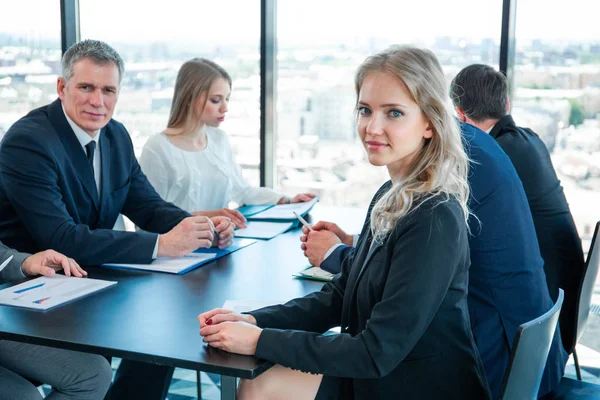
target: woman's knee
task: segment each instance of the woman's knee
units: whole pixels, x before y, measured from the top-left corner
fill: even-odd
[[[289,369],[280,365],[276,365],[253,380],[241,380],[238,389],[238,397],[242,400],[253,400],[257,399],[264,400],[295,399],[314,399],[321,380],[321,376],[311,375]]]
[[[238,398],[241,400],[268,400],[276,398],[277,394],[277,391],[267,375],[262,375],[252,380],[242,379],[238,387]]]

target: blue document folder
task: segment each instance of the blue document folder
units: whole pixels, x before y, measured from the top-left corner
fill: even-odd
[[[318,197],[308,202],[301,203],[285,204],[272,206],[262,211],[247,217],[249,221],[260,221],[283,222],[294,222],[297,227],[299,223],[293,212],[305,217],[318,201]]]
[[[264,211],[274,206],[275,205],[247,205],[240,207],[237,209],[243,216],[247,218]]]
[[[158,272],[163,272],[181,275],[191,270],[243,248],[256,242],[257,240],[240,238],[234,238],[232,245],[225,249],[209,248],[198,249],[189,255],[176,258],[159,258],[148,264],[123,264],[117,263],[103,264],[103,266],[113,268],[129,269],[144,270]]]

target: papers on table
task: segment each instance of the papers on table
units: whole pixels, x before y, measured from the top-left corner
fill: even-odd
[[[293,221],[297,221],[293,213],[294,211],[302,216],[306,215],[319,199],[315,198],[309,202],[289,204],[280,205],[276,205],[267,209],[266,210],[255,214],[248,217],[249,220]]]
[[[328,282],[332,280],[335,276],[335,274],[330,273],[318,267],[310,266],[305,269],[292,275],[300,278]]]
[[[56,275],[52,277],[41,277],[4,289],[0,291],[0,304],[42,310],[46,310],[107,288],[116,284],[118,282],[84,278],[67,277],[62,275]]]
[[[269,306],[281,304],[280,302],[272,301],[256,301],[234,300],[226,300],[222,307],[224,309],[230,310],[236,313],[242,313],[247,312]]]
[[[243,216],[247,218],[254,215],[258,213],[266,210],[274,206],[275,205],[247,205],[240,207],[237,209]]]
[[[171,258],[158,258],[149,264],[127,264],[115,263],[103,264],[103,266],[118,268],[144,270],[162,272],[177,274],[183,274],[197,267],[229,254],[256,242],[254,239],[234,238],[232,243],[227,249],[209,248],[199,249],[192,253],[183,257]]]
[[[158,258],[149,264],[104,264],[104,265],[118,268],[139,269],[177,274],[181,274],[188,271],[204,262],[206,262],[216,258],[216,253],[206,253],[202,254],[192,253],[185,256],[174,258]]]
[[[239,237],[261,239],[270,239],[284,232],[293,227],[293,223],[288,223],[261,221],[247,221],[247,227],[242,229],[237,229],[234,236]]]

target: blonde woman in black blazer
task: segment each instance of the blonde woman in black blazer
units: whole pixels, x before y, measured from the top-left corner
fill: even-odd
[[[357,104],[357,129],[371,164],[387,167],[391,179],[379,189],[371,203],[356,252],[344,261],[341,275],[320,291],[282,305],[264,308],[242,316],[220,308],[199,315],[200,333],[210,346],[236,353],[254,355],[278,364],[253,381],[242,381],[238,390],[241,399],[354,399],[486,399],[490,397],[484,371],[471,332],[466,299],[470,260],[467,235],[468,163],[457,126],[448,107],[444,74],[432,52],[411,47],[394,47],[367,59],[358,70],[356,78]],[[323,336],[324,331],[341,324],[341,334]]]

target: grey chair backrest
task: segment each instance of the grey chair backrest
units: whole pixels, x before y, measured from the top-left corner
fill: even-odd
[[[600,226],[600,222],[597,222],[588,253],[585,266],[585,270],[578,300],[577,315],[577,326],[576,337],[578,341],[583,333],[588,319],[591,304],[591,300],[595,285],[600,263],[600,241],[598,237]]]
[[[519,326],[515,336],[507,369],[504,376],[501,400],[536,400],[548,355],[557,326],[558,319],[564,298],[564,291],[559,288],[559,295],[556,302],[552,308],[540,317]]]

